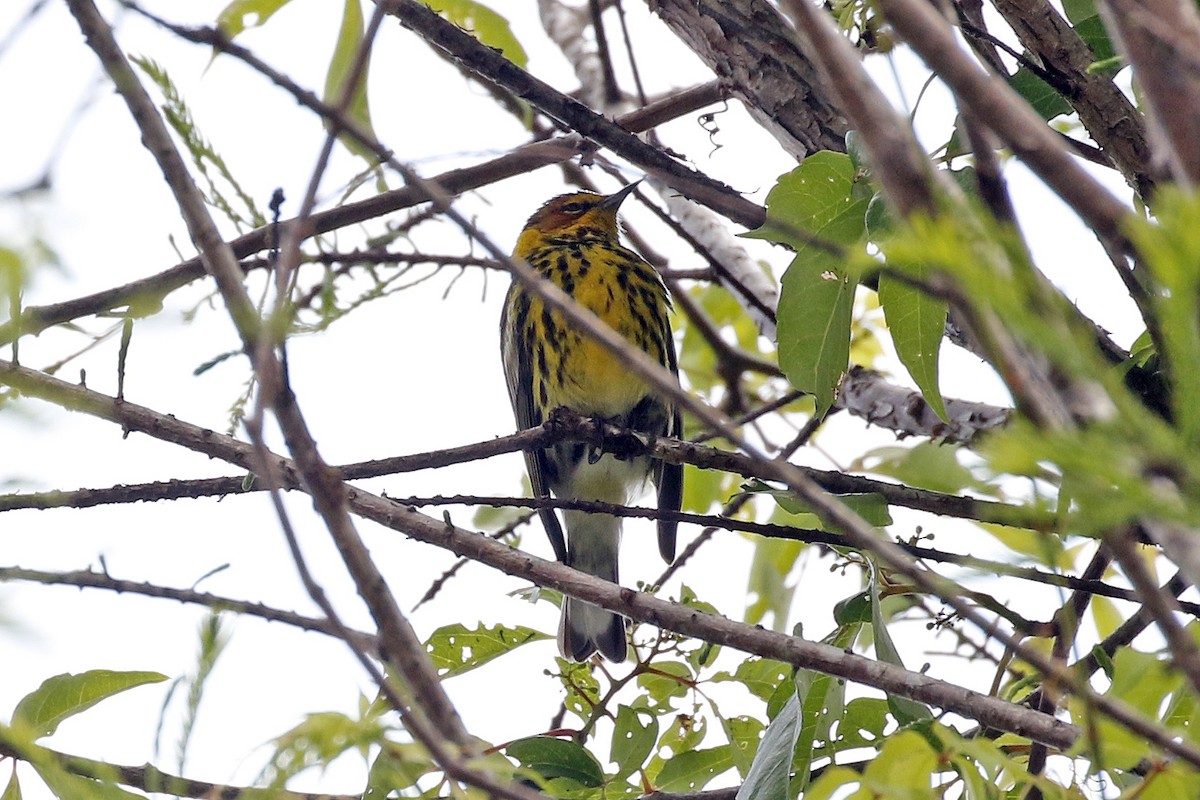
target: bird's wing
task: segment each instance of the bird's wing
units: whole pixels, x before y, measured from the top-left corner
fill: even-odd
[[[528,326],[524,323],[528,313],[529,297],[510,291],[501,316],[501,332],[502,354],[506,381],[518,428],[522,430],[540,426],[545,419],[533,402],[533,374],[532,361],[533,343],[529,341]],[[526,451],[524,455],[533,495],[538,498],[550,496],[546,478],[547,468],[547,456],[545,450]],[[565,540],[558,517],[553,508],[542,508],[538,512],[557,559],[565,564],[567,555]],[[515,325],[509,325],[510,312],[516,316]]]
[[[677,512],[681,509],[683,486],[683,466],[679,464],[669,464],[660,460],[656,462],[654,479],[657,490],[659,510]],[[672,563],[675,558],[677,522],[660,519],[657,524],[659,550],[662,557],[667,563]],[[678,376],[677,356],[669,322],[664,315],[664,326],[663,337],[666,365],[672,373]],[[678,403],[670,403],[670,420],[666,434],[678,438],[682,436],[682,416]]]

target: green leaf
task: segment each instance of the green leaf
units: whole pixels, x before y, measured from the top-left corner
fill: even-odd
[[[304,720],[275,739],[275,751],[271,757],[272,787],[280,788],[292,777],[309,768],[326,766],[348,751],[367,752],[368,748],[380,741],[386,728],[378,712],[368,711],[360,720],[338,712],[324,712],[308,714]]]
[[[912,447],[891,445],[870,450],[850,464],[849,470],[860,470],[893,478],[906,485],[954,495],[966,489],[985,494],[996,495],[996,488],[976,478],[958,459],[959,446],[939,445],[923,441]]]
[[[879,796],[911,798],[928,798],[932,800],[940,796],[932,787],[933,774],[939,765],[937,755],[924,736],[914,731],[901,731],[887,737],[877,755],[868,762],[863,774],[863,786]]]
[[[498,624],[489,629],[483,624],[474,629],[469,629],[458,623],[438,628],[425,643],[425,647],[441,678],[446,678],[465,673],[530,642],[541,641],[553,638],[546,634],[523,626],[507,627]]]
[[[1093,0],[1064,0],[1063,9],[1068,19],[1073,25],[1076,32],[1084,41],[1092,51],[1096,63],[1111,62],[1117,55],[1114,45],[1106,30]],[[1115,72],[1121,64],[1117,62],[1105,70]]]
[[[1139,219],[1130,225],[1130,234],[1161,289],[1152,296],[1158,317],[1162,354],[1168,364],[1191,365],[1200,360],[1200,321],[1196,317],[1195,309],[1200,299],[1200,267],[1194,255],[1200,251],[1200,199],[1171,190],[1156,196],[1154,222]],[[1178,368],[1171,371],[1172,391],[1172,408],[1179,431],[1193,447],[1200,440],[1200,406],[1192,399],[1200,395],[1200,369]]]
[[[858,771],[845,767],[833,765],[823,771],[820,778],[805,792],[803,800],[830,800],[834,797],[852,797],[856,798],[869,795],[847,795],[843,790],[846,786],[860,784],[861,776]],[[878,797],[887,797],[887,794],[883,794]]]
[[[52,735],[62,721],[95,705],[106,698],[138,686],[165,681],[167,676],[154,672],[122,672],[106,670],[94,670],[79,674],[63,674],[46,679],[38,689],[22,698],[13,712],[12,723],[14,727],[23,726],[37,738]]]
[[[1097,663],[1106,676],[1111,680],[1115,670],[1112,659],[1106,650],[1098,645],[1091,650],[1091,654],[1096,658]]]
[[[401,743],[384,740],[381,749],[370,767],[366,791],[363,796],[363,800],[383,800],[397,792],[415,785],[420,778],[434,771],[438,767],[426,749],[419,744]]]
[[[15,250],[0,245],[0,323],[11,319],[20,321],[22,293],[28,277],[24,258]]]
[[[801,701],[802,714],[800,731],[795,745],[792,766],[795,776],[793,785],[795,790],[802,791],[807,787],[811,776],[811,765],[816,756],[816,745],[818,741],[826,744],[830,742],[833,724],[841,719],[845,700],[845,683],[826,674],[805,669],[796,671],[796,692]]]
[[[505,748],[505,753],[527,768],[547,779],[568,778],[584,786],[593,787],[600,786],[604,780],[604,774],[600,764],[590,752],[574,742],[543,736],[536,736],[514,741]]]
[[[811,155],[793,171],[781,177],[767,197],[767,223],[747,236],[791,245],[797,253],[783,278],[778,313],[779,364],[794,386],[815,396],[818,414],[824,414],[833,404],[838,381],[848,365],[851,313],[857,276],[850,274],[843,259],[795,233],[798,229],[829,243],[853,249],[856,254],[865,231],[866,200],[855,195],[858,172],[848,155],[825,151]]]
[[[877,569],[873,561],[867,560],[870,567],[869,589],[871,593],[872,605],[872,617],[871,624],[876,656],[880,660],[897,666],[905,667],[890,635],[883,617],[880,598]],[[933,714],[925,705],[907,698],[888,693],[888,702],[890,710],[900,724],[904,725],[933,718]]]
[[[364,22],[361,0],[345,0],[343,18],[326,78],[323,99],[329,106],[338,107],[341,102],[361,51],[367,44],[364,34]],[[359,125],[364,133],[374,137],[374,133],[367,93],[369,62],[363,64],[358,82],[352,89],[349,103],[345,110],[346,115]],[[362,157],[372,164],[377,162],[378,156],[349,134],[343,132],[338,135],[339,140],[348,150]]]
[[[774,694],[778,687],[788,679],[792,671],[790,666],[782,662],[754,657],[740,662],[734,673],[722,672],[713,677],[713,682],[739,682],[754,695],[765,702]]]
[[[729,740],[731,747],[731,754],[734,764],[743,782],[748,774],[765,728],[764,723],[756,718],[743,715],[727,719],[721,718],[722,726]]]
[[[22,795],[18,778],[16,771],[14,770],[11,775],[8,783],[2,795],[0,795],[0,800],[22,800]]]
[[[828,755],[833,752],[863,747],[877,747],[884,737],[884,731],[890,725],[889,706],[885,698],[854,698],[847,703],[837,727],[837,741],[816,755]]]
[[[659,731],[658,718],[648,711],[639,711],[622,704],[618,709],[612,740],[610,760],[618,766],[615,778],[622,778],[631,774],[642,766],[653,750]]]
[[[933,298],[910,284],[884,273],[880,276],[878,294],[898,357],[908,371],[932,409],[944,422],[948,420],[938,381],[938,359],[948,311],[946,302]],[[911,276],[918,279],[925,278],[926,269],[918,266]]]
[[[666,762],[658,774],[655,783],[658,790],[663,792],[692,793],[700,790],[711,780],[733,766],[732,752],[730,745],[721,745],[710,749],[681,752]]]
[[[661,753],[679,754],[696,750],[707,734],[708,728],[706,718],[679,713],[658,740],[655,753],[646,769],[646,774],[652,782],[657,782],[659,774],[665,767],[666,763]]]
[[[199,632],[199,648],[195,672],[184,681],[172,686],[172,693],[177,685],[187,685],[187,694],[183,723],[177,748],[181,764],[186,757],[208,681],[231,637],[225,628],[225,618],[218,612],[212,610],[201,622]]]
[[[1032,561],[1065,570],[1070,570],[1074,563],[1074,559],[1065,547],[1064,542],[1061,537],[1032,530],[988,523],[978,523],[979,527],[998,540],[1013,554],[1023,554]]]
[[[563,702],[567,709],[582,719],[588,719],[600,699],[600,690],[598,680],[587,664],[572,662],[556,657],[555,662],[558,667],[562,685],[566,692],[566,696]]]
[[[1106,696],[1116,698],[1154,719],[1158,718],[1165,698],[1180,688],[1183,677],[1172,668],[1168,661],[1151,654],[1123,648],[1114,655],[1112,681]],[[1151,757],[1153,748],[1143,737],[1098,713],[1083,703],[1072,698],[1067,702],[1073,722],[1089,733],[1095,733],[1095,739],[1090,735],[1082,736],[1071,753],[1095,754],[1095,762],[1099,768],[1124,770],[1132,767],[1144,758]]]
[[[864,590],[838,602],[834,608],[834,621],[842,626],[853,624],[871,623],[873,612],[873,604],[870,591]]]
[[[777,338],[780,367],[794,387],[813,395],[818,416],[824,415],[832,406],[840,380],[848,366],[852,309],[857,279],[852,279],[834,267],[832,257],[822,256],[806,259],[798,255],[790,264],[781,281],[781,293],[778,308]]]
[[[795,676],[796,696],[800,699],[802,712],[801,727],[794,750],[792,765],[793,780],[792,791],[803,792],[807,787],[811,777],[811,766],[814,760],[831,750],[834,739],[833,732],[835,723],[841,731],[845,710],[845,682],[826,674],[806,669],[797,669]],[[821,641],[844,651],[852,647],[862,626],[858,623],[842,624]]]
[[[767,700],[767,715],[768,719],[774,719],[795,694],[796,690],[794,675],[789,674],[786,680],[780,683],[772,694]]]
[[[1163,721],[1165,725],[1173,730],[1183,732],[1194,744],[1200,736],[1200,706],[1197,702],[1197,698],[1186,688],[1175,692],[1163,716]]]
[[[646,692],[648,699],[658,705],[662,705],[671,698],[685,696],[690,690],[695,678],[690,666],[682,662],[673,661],[669,662],[654,662],[654,672],[643,673],[637,677],[637,685]]]
[[[747,776],[737,793],[736,800],[790,800],[790,777],[793,755],[800,730],[801,704],[796,694],[792,694],[788,701],[768,726]]]
[[[1022,66],[1008,80],[1013,89],[1026,100],[1043,119],[1048,121],[1060,115],[1071,113],[1073,109],[1067,101],[1057,91],[1026,67]]]
[[[883,496],[875,493],[851,493],[845,494],[831,495],[873,526],[880,527],[892,524],[892,520],[887,503]],[[773,490],[766,493],[773,495],[782,509],[792,515],[812,515],[816,520],[818,529],[827,530],[808,504],[791,492]]]
[[[1103,640],[1113,633],[1125,619],[1114,602],[1108,598],[1100,596],[1094,596],[1090,605],[1090,610],[1099,638]]]
[[[1162,766],[1156,767],[1144,780],[1143,784],[1126,796],[1136,796],[1138,800],[1177,800],[1181,798],[1189,798],[1200,797],[1200,774],[1195,767],[1181,761],[1172,761]]]
[[[791,540],[762,537],[754,542],[754,555],[749,574],[747,597],[748,603],[745,614],[746,624],[759,625],[769,612],[772,617],[772,629],[780,631],[785,628],[796,586],[786,581],[806,544]]]
[[[832,408],[839,382],[850,360],[850,324],[857,279],[852,279],[833,269],[820,269],[823,258],[811,259],[806,264],[798,254],[782,277],[779,305],[779,365],[794,387],[813,396],[818,417]]]
[[[133,61],[161,91],[163,98],[161,109],[166,120],[180,138],[192,160],[198,178],[202,180],[206,202],[223,214],[240,230],[247,226],[259,227],[266,224],[266,219],[258,209],[253,197],[242,187],[221,155],[204,136],[188,105],[167,70],[150,59],[135,57]],[[128,312],[133,318],[152,311],[161,305],[165,290],[160,290],[138,297],[130,298]],[[233,193],[232,197],[226,196],[230,189]]]
[[[290,0],[233,0],[218,15],[217,26],[226,36],[232,39],[246,29],[263,25],[275,13],[290,2]]]
[[[714,505],[721,502],[730,495],[737,485],[735,476],[714,470],[697,468],[692,465],[684,465],[682,510],[704,514],[710,512]]]
[[[510,61],[524,69],[527,64],[527,55],[513,33],[507,20],[488,7],[474,0],[423,0],[427,5],[460,27],[470,32],[482,43],[498,50]]]

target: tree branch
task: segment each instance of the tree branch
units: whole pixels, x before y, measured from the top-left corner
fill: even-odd
[[[542,426],[497,439],[437,451],[358,462],[334,468],[342,480],[353,480],[442,467],[518,451],[540,449],[561,441],[581,441],[628,455],[645,454],[667,461],[761,478],[769,477],[756,459],[734,452],[666,438],[652,439],[637,433],[560,409]],[[839,472],[792,465],[824,489],[835,494],[877,493],[892,504],[940,515],[1042,531],[1056,530],[1059,522],[1053,514],[1016,505],[914,488]],[[27,508],[86,507],[108,504],[218,496],[265,489],[243,475],[191,480],[179,480],[103,488],[0,495],[0,512]],[[46,385],[43,374],[0,360],[0,380],[23,392],[72,408],[94,405],[78,393],[88,391],[80,387]],[[253,470],[254,465],[231,450],[246,446],[237,440],[206,430],[200,438],[190,433],[188,427],[164,426],[155,436]],[[131,430],[144,430],[158,414],[133,404],[123,402],[120,413],[110,417],[98,414]],[[271,465],[284,489],[302,489],[302,481],[292,462],[281,459]]]
[[[0,345],[12,342],[18,336],[35,335],[52,326],[86,316],[161,297],[206,275],[203,264],[197,256],[163,272],[117,287],[59,303],[25,308],[19,322],[11,320],[0,326]],[[432,179],[447,192],[458,194],[569,159],[586,151],[587,147],[577,135],[572,134],[521,146],[501,157],[469,167],[447,171]],[[357,224],[426,202],[430,199],[419,187],[406,186],[310,216],[304,235],[313,236]],[[644,130],[643,125],[661,124],[667,114],[682,114],[712,102],[713,85],[708,84],[682,98],[660,102],[621,118],[619,122],[630,125],[632,131]],[[232,240],[228,245],[238,258],[245,258],[268,248],[271,232],[269,225]],[[279,224],[280,233],[284,234],[297,224],[295,220],[285,220]]]
[[[130,786],[147,792],[193,798],[219,798],[223,800],[358,800],[362,795],[336,795],[293,792],[282,788],[267,789],[207,783],[170,774],[148,764],[140,767],[117,765],[76,756],[27,742],[9,734],[9,728],[0,724],[0,755],[37,764],[51,763],[73,775]],[[98,789],[95,796],[104,796]]]
[[[979,721],[984,725],[1041,741],[1054,748],[1068,749],[1081,732],[1073,726],[1021,706],[924,675],[828,646],[699,612],[634,591],[517,550],[482,535],[463,530],[357,488],[346,487],[346,501],[351,511],[386,527],[521,578],[594,603],[634,619],[717,644],[862,683],[890,693],[938,706]],[[120,424],[126,430],[137,431],[242,465],[251,463],[252,446],[135,405],[22,368],[0,362],[0,381],[37,397]],[[1170,738],[1166,731],[1133,717],[1136,729],[1157,743]],[[1191,754],[1190,747],[1166,740],[1164,749]],[[288,460],[273,455],[270,461],[287,475]],[[1102,698],[1091,698],[1103,708],[1113,706]]]
[[[1132,187],[1144,198],[1149,199],[1153,192],[1155,180],[1151,173],[1150,152],[1141,114],[1112,80],[1111,74],[1090,70],[1097,57],[1075,30],[1047,0],[993,0],[993,5],[1017,35],[1023,46],[1038,57],[1051,76],[1051,83],[1078,114],[1080,121]]]
[[[228,611],[288,625],[304,630],[323,633],[334,638],[343,638],[342,633],[327,620],[304,616],[295,612],[271,607],[264,604],[215,595],[195,590],[161,586],[149,583],[114,578],[105,572],[98,572],[89,569],[66,572],[50,572],[13,566],[0,568],[0,581],[25,581],[48,585],[66,585],[107,590],[120,594],[133,594],[204,606],[214,611]],[[373,651],[377,646],[376,637],[365,632],[352,630],[348,632],[359,647]]]
[[[897,31],[953,90],[959,102],[971,111],[975,118],[995,131],[1006,144],[1101,237],[1122,244],[1125,251],[1131,250],[1121,228],[1130,210],[1073,160],[1058,137],[1016,93],[998,76],[988,74],[963,53],[948,23],[933,6],[921,0],[880,0],[880,7]]]
[[[518,784],[503,784],[463,760],[477,750],[443,688],[427,653],[399,608],[353,526],[346,502],[344,485],[322,460],[289,385],[280,355],[282,340],[276,341],[277,325],[264,326],[242,283],[242,273],[229,246],[224,243],[155,106],[133,73],[110,28],[90,0],[67,0],[71,10],[90,45],[115,84],[141,131],[143,143],[155,158],[174,195],[207,271],[213,275],[261,387],[259,400],[274,413],[306,487],[378,627],[385,661],[404,679],[402,693],[380,673],[365,653],[355,651],[412,733],[426,747],[448,776],[515,800],[534,797],[533,792]],[[271,476],[271,459],[264,452],[259,469]]]
[[[729,187],[671,158],[661,149],[645,143],[634,134],[539,80],[416,0],[375,0],[405,26],[448,53],[482,79],[506,89],[570,129],[623,157],[686,196],[712,208],[732,220],[749,228],[758,227],[765,218],[762,209]]]
[[[912,435],[923,436],[943,442],[970,445],[989,431],[1004,427],[1012,417],[1014,410],[952,398],[944,400],[948,421],[941,420],[919,392],[887,382],[878,372],[857,366],[850,369],[841,383],[835,405],[871,423],[895,432],[902,438]]]
[[[850,127],[833,99],[829,97],[815,65],[772,5],[762,0],[659,0],[647,4],[712,70],[744,104],[751,117],[777,140],[784,150],[799,160],[819,150],[845,151],[845,134]]]
[[[1156,131],[1155,157],[1162,160],[1176,182],[1193,190],[1200,182],[1200,154],[1196,145],[1200,138],[1200,66],[1195,55],[1200,51],[1200,16],[1194,6],[1178,0],[1100,0],[1097,7],[1117,46],[1135,70],[1137,81]]]

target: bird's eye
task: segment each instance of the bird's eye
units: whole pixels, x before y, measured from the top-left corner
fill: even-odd
[[[584,202],[571,202],[563,205],[562,210],[563,212],[571,214],[578,214],[587,210],[590,205]]]

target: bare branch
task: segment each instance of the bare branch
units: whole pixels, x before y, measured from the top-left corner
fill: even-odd
[[[52,572],[14,567],[0,567],[0,581],[26,581],[49,585],[65,585],[103,589],[122,594],[133,594],[204,606],[214,611],[226,611],[292,626],[304,630],[322,633],[335,638],[342,638],[342,632],[326,620],[309,617],[284,609],[278,609],[259,603],[214,595],[210,593],[115,578],[104,572],[81,570],[66,572]],[[348,631],[358,647],[370,650],[376,649],[376,636],[360,631]]]
[[[18,335],[35,335],[52,326],[88,315],[112,310],[134,302],[163,296],[206,275],[201,259],[193,258],[163,272],[124,285],[60,303],[25,308],[19,321],[10,321],[0,326],[0,344],[10,343]],[[447,171],[433,178],[445,191],[457,194],[569,159],[586,151],[587,147],[577,135],[572,134],[521,146],[505,155],[474,166]],[[428,201],[429,197],[418,187],[406,186],[322,212],[312,214],[305,233],[309,236],[325,233],[390,214]],[[713,84],[706,84],[632,113],[618,121],[636,131],[713,102],[718,92]],[[263,227],[235,239],[228,244],[238,258],[244,258],[269,247],[270,227]],[[284,234],[297,223],[293,219],[280,223],[280,233]],[[758,213],[765,220],[765,210]]]
[[[888,382],[878,373],[856,365],[847,374],[841,384],[835,405],[872,423],[893,431],[902,437],[912,435],[925,436],[950,443],[969,444],[990,431],[1004,426],[1011,418],[1013,410],[959,399],[945,399],[945,405],[948,421],[941,420],[931,408],[920,393]]]
[[[750,228],[759,227],[764,218],[760,207],[746,200],[731,188],[688,167],[570,97],[562,94],[523,70],[416,0],[376,0],[391,14],[431,43],[446,51],[482,79],[503,87],[569,128],[622,156],[691,199],[709,206],[736,222]]]
[[[243,284],[241,270],[232,252],[219,235],[201,196],[175,147],[157,110],[128,64],[109,27],[90,0],[69,0],[69,6],[89,43],[122,95],[142,134],[142,140],[157,161],[177,201],[206,268],[214,277],[247,354],[251,357],[265,403],[273,411],[307,489],[378,627],[385,659],[404,679],[404,697],[398,696],[393,683],[380,674],[363,652],[356,653],[404,719],[409,731],[425,745],[446,774],[507,798],[533,798],[535,793],[518,784],[506,785],[466,764],[461,758],[478,750],[444,690],[427,653],[398,606],[353,526],[347,507],[344,483],[322,460],[290,388],[270,330],[263,326]],[[261,468],[271,474],[272,460],[264,453]]]

